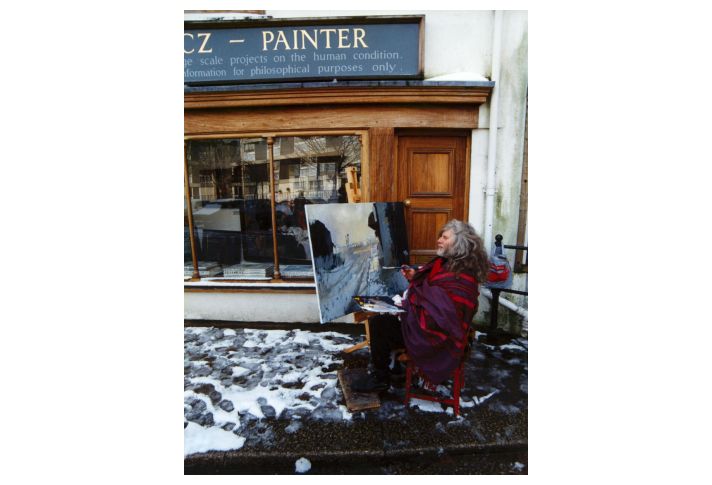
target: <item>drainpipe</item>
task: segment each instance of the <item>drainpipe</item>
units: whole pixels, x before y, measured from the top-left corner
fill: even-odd
[[[484,238],[485,248],[491,248],[493,241],[493,226],[495,205],[496,183],[497,130],[498,122],[499,88],[501,39],[502,11],[494,10],[494,17],[493,43],[492,60],[492,67],[491,80],[495,82],[492,92],[490,104],[489,119],[489,132],[487,166],[487,179],[485,191],[485,217]]]

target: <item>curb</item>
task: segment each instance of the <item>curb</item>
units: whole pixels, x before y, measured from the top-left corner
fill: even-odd
[[[432,446],[414,447],[395,450],[372,450],[325,451],[300,453],[290,452],[242,452],[238,451],[210,452],[194,454],[184,458],[184,469],[225,468],[254,467],[262,465],[280,463],[291,467],[298,458],[305,458],[314,463],[323,462],[341,462],[345,463],[362,461],[366,459],[398,459],[421,458],[431,456],[475,454],[493,454],[528,451],[528,442],[523,441],[503,444],[495,443],[480,444],[476,443],[464,443],[453,445],[436,447]]]

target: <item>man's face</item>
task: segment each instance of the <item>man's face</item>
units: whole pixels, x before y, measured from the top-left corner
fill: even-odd
[[[437,256],[444,256],[449,253],[449,251],[454,241],[453,235],[453,231],[448,229],[449,230],[444,231],[437,241]]]

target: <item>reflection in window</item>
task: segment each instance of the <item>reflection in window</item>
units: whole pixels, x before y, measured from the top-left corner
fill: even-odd
[[[196,252],[201,277],[233,279],[266,279],[273,275],[273,248],[268,156],[266,140],[262,138],[192,141],[188,143],[188,166],[190,193],[195,231]],[[346,202],[346,169],[353,166],[360,175],[360,141],[358,136],[312,136],[308,137],[277,137],[274,144],[277,246],[282,278],[313,278],[305,209],[307,204]],[[186,226],[185,235],[185,276],[192,275],[189,234]]]
[[[194,221],[196,250],[201,277],[268,279],[272,276],[273,264],[273,250],[269,177],[269,166],[266,154],[266,142],[261,139],[226,139],[227,140],[191,141],[188,145],[188,166],[190,193]]]
[[[284,278],[305,276],[313,277],[305,210],[307,204],[347,202],[346,187],[346,167],[354,167],[359,174],[361,168],[360,153],[360,139],[356,136],[312,136],[308,137],[277,137],[274,150],[277,175],[275,184],[276,198],[276,209],[280,271]]]

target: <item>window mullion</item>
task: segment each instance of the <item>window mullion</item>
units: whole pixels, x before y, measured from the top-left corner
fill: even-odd
[[[269,168],[270,187],[271,209],[272,229],[274,268],[274,279],[281,280],[281,276],[279,268],[279,260],[277,242],[276,209],[275,171],[274,166],[274,138],[270,136],[267,140]]]

